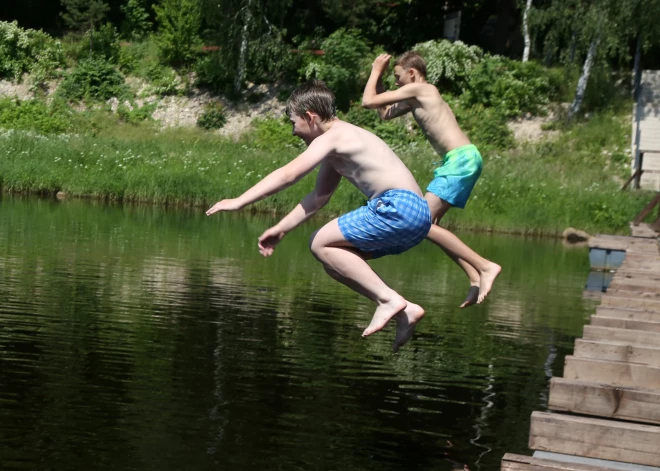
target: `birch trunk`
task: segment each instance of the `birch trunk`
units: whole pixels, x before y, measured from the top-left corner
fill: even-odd
[[[579,110],[583,101],[590,73],[600,40],[600,35],[595,38],[591,42],[581,75],[578,82],[575,97],[568,115],[569,122]]]
[[[237,71],[234,84],[234,91],[236,94],[240,93],[245,76],[249,28],[252,18],[250,8],[251,0],[248,0],[245,8],[244,17],[244,22],[241,34],[241,40],[239,54]]]
[[[640,33],[637,37],[636,53],[635,54],[633,71],[632,86],[632,94],[635,101],[637,101],[638,97],[639,89],[641,78],[641,47],[642,39]]]
[[[532,0],[527,0],[523,18],[524,48],[522,62],[526,62],[529,60],[530,48],[530,44],[531,44],[529,31],[528,20],[529,13],[532,4]]]

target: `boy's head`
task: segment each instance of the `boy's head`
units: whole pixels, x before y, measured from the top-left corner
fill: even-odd
[[[407,51],[397,58],[395,62],[393,71],[397,86],[402,86],[413,82],[426,80],[426,65],[424,60],[420,54],[414,51]]]
[[[293,135],[297,136],[304,140],[308,146],[314,138],[320,133],[319,123],[324,123],[333,120],[336,116],[335,96],[331,90],[327,87],[323,81],[313,79],[299,86],[291,95],[288,100],[286,107],[286,112],[293,127]]]
[[[288,100],[286,107],[286,113],[290,118],[294,114],[305,119],[308,112],[315,114],[320,118],[321,122],[325,122],[333,119],[336,115],[335,96],[322,80],[313,79],[301,85],[293,91]]]

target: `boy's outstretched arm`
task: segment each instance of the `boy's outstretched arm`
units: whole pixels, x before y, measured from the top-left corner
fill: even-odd
[[[380,54],[374,61],[372,65],[372,70],[363,94],[362,107],[369,109],[376,108],[381,119],[388,120],[405,114],[412,109],[405,100],[416,96],[415,92],[418,87],[411,88],[407,85],[395,91],[385,91],[382,82],[382,75],[387,70],[391,56],[387,54]],[[398,93],[405,89],[404,93]]]
[[[264,256],[270,256],[273,252],[275,247],[286,234],[308,219],[324,206],[325,206],[336,189],[341,179],[341,175],[336,172],[330,165],[325,162],[320,167],[315,188],[286,216],[276,225],[268,229],[259,237],[258,242],[260,253]]]
[[[248,205],[261,200],[292,185],[309,173],[333,150],[332,141],[321,136],[313,141],[305,151],[286,165],[272,172],[247,191],[237,198],[220,200],[205,213],[211,215],[220,211],[232,211],[241,209]]]

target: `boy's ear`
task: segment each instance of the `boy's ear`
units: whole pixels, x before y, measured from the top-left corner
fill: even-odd
[[[305,121],[310,125],[315,115],[309,111],[306,111],[304,117]]]

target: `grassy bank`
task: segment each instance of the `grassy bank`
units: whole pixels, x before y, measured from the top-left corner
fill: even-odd
[[[96,135],[45,135],[13,130],[0,131],[0,184],[4,191],[41,193],[49,196],[63,190],[69,197],[92,197],[112,200],[206,207],[221,198],[236,196],[274,169],[286,163],[301,150],[299,143],[290,137],[290,127],[282,123],[270,121],[237,142],[199,130],[180,129],[158,132],[148,126],[138,127],[117,123],[107,126]],[[628,176],[628,117],[604,113],[561,133],[556,138],[502,152],[486,151],[483,174],[466,209],[451,211],[445,221],[446,225],[460,228],[536,234],[558,234],[570,226],[593,232],[615,233],[626,231],[628,223],[650,198],[647,192],[620,192],[621,181]],[[424,189],[430,180],[437,157],[428,146],[417,143],[397,150]],[[315,178],[313,173],[297,185],[254,206],[252,210],[286,212],[312,188]],[[339,214],[364,203],[364,197],[345,181],[322,214],[329,216]]]

